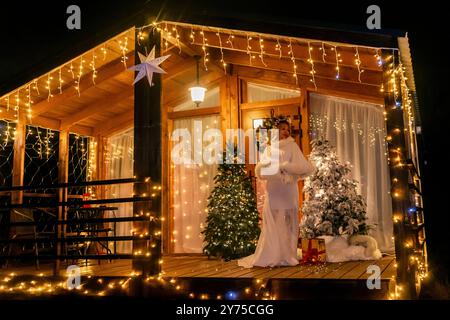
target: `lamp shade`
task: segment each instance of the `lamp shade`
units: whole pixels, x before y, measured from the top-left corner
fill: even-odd
[[[189,90],[191,94],[191,98],[194,103],[200,103],[204,101],[205,96],[206,88],[199,86],[195,86],[197,87],[191,87]]]

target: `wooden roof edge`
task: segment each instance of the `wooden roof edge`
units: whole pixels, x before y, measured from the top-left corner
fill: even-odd
[[[401,30],[389,29],[384,28],[380,30],[365,30],[361,27],[357,27],[350,25],[312,22],[299,20],[294,23],[290,21],[281,23],[263,19],[255,20],[207,15],[195,15],[186,17],[182,20],[165,17],[163,21],[198,25],[235,30],[262,33],[288,37],[303,38],[347,44],[381,48],[398,48],[397,38],[406,34],[406,32]]]
[[[100,47],[101,46],[128,32],[136,26],[130,26],[119,31],[115,31],[113,36],[105,32],[99,34],[79,43],[75,46],[71,46],[56,54],[48,57],[48,59],[41,61],[35,64],[33,69],[23,73],[18,74],[15,78],[8,82],[0,84],[0,98],[1,98],[30,83],[36,79],[56,70],[85,54]]]

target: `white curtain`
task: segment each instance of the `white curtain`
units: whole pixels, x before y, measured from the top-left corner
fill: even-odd
[[[107,179],[133,178],[133,161],[134,133],[133,128],[125,132],[112,136],[108,140],[108,158]],[[119,198],[132,197],[133,191],[133,183],[127,184],[117,184],[109,186],[107,193],[107,198]],[[118,209],[115,213],[116,217],[133,217],[133,203],[121,203],[116,205]],[[132,222],[121,222],[116,224],[116,236],[131,236]],[[132,249],[132,241],[121,241],[116,242],[117,248],[117,253],[131,253]],[[111,213],[109,216],[113,216]]]
[[[284,99],[298,97],[300,96],[300,90],[293,90],[284,88],[265,85],[248,82],[247,87],[247,96],[248,102],[260,102],[264,101]]]
[[[387,163],[385,139],[385,124],[382,106],[378,105],[311,93],[310,100],[310,131],[311,139],[322,136],[329,140],[336,149],[339,159],[344,162],[348,161],[351,165],[351,177],[359,182],[359,192],[365,198],[367,205],[368,222],[377,226],[371,234],[377,241],[381,252],[394,252],[391,197],[389,193],[390,189],[390,177]]]
[[[204,163],[202,164],[186,164],[173,166],[173,191],[174,229],[173,233],[175,242],[174,247],[176,253],[202,253],[204,236],[200,233],[204,229],[207,215],[207,208],[208,198],[214,186],[214,177],[217,171],[217,164],[208,165]],[[209,116],[199,118],[187,118],[174,120],[174,129],[186,129],[190,132],[191,138],[190,144],[192,148],[191,158],[194,159],[194,143],[193,139],[194,135],[194,121],[202,121],[202,129],[201,136],[203,136],[203,132],[209,129],[220,129],[220,116]],[[203,147],[210,143],[203,141]]]

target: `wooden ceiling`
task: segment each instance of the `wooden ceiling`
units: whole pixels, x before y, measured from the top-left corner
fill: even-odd
[[[313,60],[315,84],[318,88],[332,90],[365,96],[369,99],[382,99],[381,87],[383,71],[377,59],[377,50],[373,48],[358,47],[360,66],[355,63],[357,57],[355,47],[310,41],[308,47],[308,42],[280,37],[259,36],[239,31],[222,30],[218,33],[205,27],[186,26],[164,23],[170,31],[177,27],[178,38],[163,31],[163,53],[171,56],[160,66],[168,73],[163,75],[163,105],[170,109],[174,106],[188,99],[188,88],[196,83],[196,62],[194,56],[208,54],[207,71],[202,61],[200,71],[201,84],[207,87],[216,85],[225,74],[223,63],[226,62],[226,71],[236,73],[243,79],[264,80],[292,87],[305,87],[311,90],[315,89],[311,74]],[[7,111],[7,94],[0,99],[0,118],[15,120],[25,118],[29,91],[32,103],[32,119],[27,119],[27,123],[58,130],[67,130],[83,135],[109,135],[133,124],[133,85],[134,73],[126,69],[134,64],[134,29],[130,29],[120,37],[116,37],[62,66],[9,94],[9,111]],[[17,94],[19,98],[19,112],[15,112]],[[78,84],[78,74],[82,63],[83,70]],[[297,81],[293,75],[295,61]],[[91,63],[95,57],[95,72]],[[337,70],[339,64],[339,79],[336,78]],[[79,85],[80,96],[76,89]]]

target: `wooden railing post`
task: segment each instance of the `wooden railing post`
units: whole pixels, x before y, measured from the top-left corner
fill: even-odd
[[[66,130],[62,130],[59,135],[59,144],[58,167],[58,183],[68,183],[68,161],[69,163],[68,154],[69,150],[68,146],[69,142],[69,132]],[[58,202],[67,202],[67,196],[68,192],[67,188],[58,188]],[[58,221],[66,220],[67,210],[65,205],[58,206]],[[64,231],[65,225],[59,224],[55,226],[56,235],[57,239],[64,237]],[[61,256],[64,248],[65,243],[57,242],[55,247],[57,256]],[[55,276],[59,275],[60,271],[60,260],[55,258],[53,272]]]

